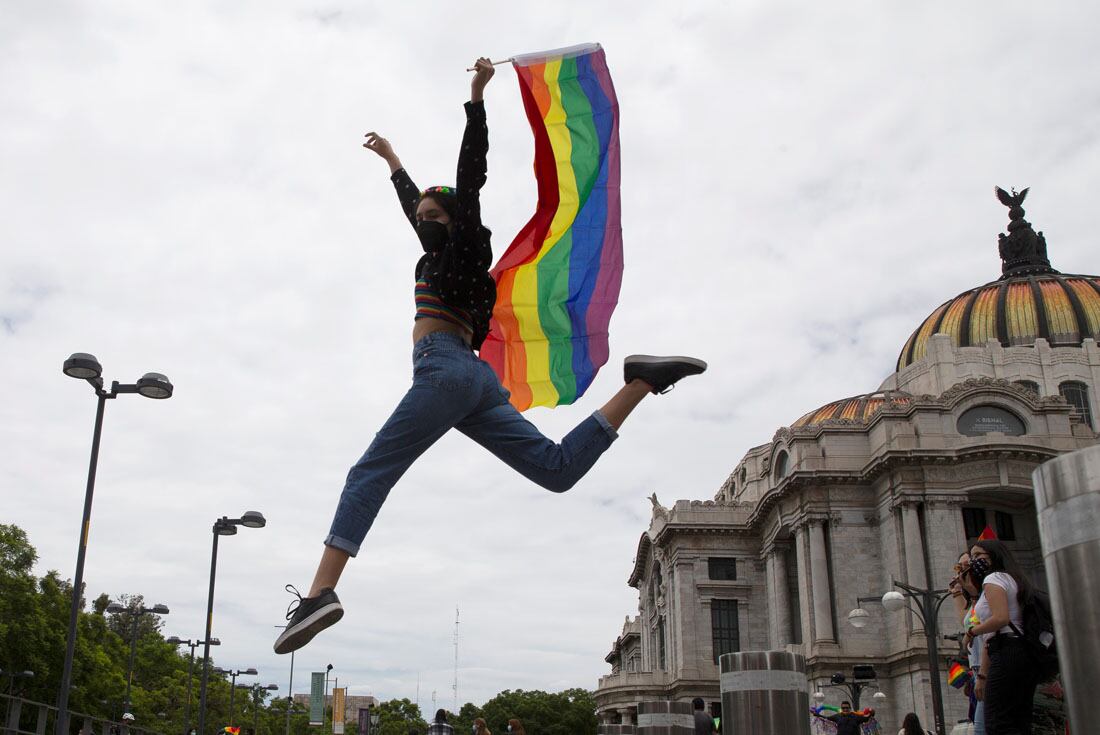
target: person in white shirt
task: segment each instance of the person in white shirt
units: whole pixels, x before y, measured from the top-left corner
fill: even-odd
[[[966,641],[972,647],[977,645],[982,652],[981,665],[975,685],[976,697],[984,702],[985,735],[1031,735],[1032,703],[1037,683],[1033,661],[1021,637],[1023,630],[1022,607],[1032,593],[1032,587],[1008,548],[1000,540],[982,540],[975,543],[970,552],[970,575],[982,591],[974,610],[980,622],[967,628]],[[978,643],[980,635],[986,637],[984,644]]]

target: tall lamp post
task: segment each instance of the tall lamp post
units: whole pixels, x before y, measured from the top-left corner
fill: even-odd
[[[172,396],[173,386],[163,374],[148,372],[134,384],[120,384],[114,380],[109,393],[104,388],[101,365],[93,355],[86,353],[74,353],[63,365],[63,372],[70,377],[84,380],[92,386],[98,399],[80,535],[78,542],[77,560],[72,589],[72,598],[63,667],[58,696],[58,712],[55,724],[55,735],[67,735],[69,718],[68,705],[71,684],[78,616],[83,585],[83,578],[95,478],[97,468],[105,402],[122,394],[135,393],[154,399],[166,399]]]
[[[188,687],[184,726],[184,735],[189,733],[191,721],[191,711],[192,689],[194,656],[195,650],[198,646],[203,645],[204,641],[200,640],[182,640],[175,635],[166,639],[166,642],[173,645],[188,645],[190,649],[189,665],[188,672]],[[220,640],[214,637],[210,642],[211,645],[220,645]]]
[[[290,735],[291,713],[293,706],[293,679],[295,655],[295,651],[291,651],[290,668],[287,699],[287,709],[285,721],[285,735]],[[275,627],[284,629],[289,626],[288,625],[276,625]]]
[[[238,526],[244,526],[248,528],[262,528],[267,524],[264,516],[256,511],[246,511],[241,518],[231,519],[224,516],[216,521],[212,527],[213,537],[204,646],[203,667],[200,688],[198,735],[205,735],[206,698],[209,669],[209,649],[211,636],[217,553],[219,536],[236,535]]]
[[[127,677],[127,684],[124,707],[124,712],[131,712],[131,691],[137,639],[138,624],[142,615],[149,614],[156,614],[160,615],[169,614],[169,608],[161,603],[150,608],[139,606],[128,607],[112,602],[106,608],[106,613],[119,614],[130,611],[131,617],[131,649],[129,659]]]
[[[235,710],[234,706],[235,702],[236,678],[240,675],[257,675],[258,671],[254,668],[250,668],[242,670],[226,670],[216,666],[213,670],[216,674],[229,675],[231,678],[230,707],[228,726],[233,726],[235,717]]]
[[[940,676],[940,670],[938,648],[938,614],[943,603],[950,595],[949,590],[933,590],[918,588],[895,580],[892,585],[899,589],[886,592],[881,598],[881,603],[888,612],[895,612],[905,609],[911,610],[922,622],[926,639],[935,730],[938,735],[946,735]],[[859,606],[864,600],[877,598],[859,598],[856,608],[849,613],[848,620],[857,629],[865,626],[870,614]]]
[[[261,701],[261,695],[263,691],[277,691],[279,687],[275,684],[262,685],[258,684],[254,684],[249,687],[253,695],[253,712],[254,718],[253,735],[258,735],[258,724],[259,712]]]

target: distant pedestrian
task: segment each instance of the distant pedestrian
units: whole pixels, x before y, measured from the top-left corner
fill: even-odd
[[[916,713],[910,712],[905,715],[902,728],[899,730],[898,735],[932,735],[932,733],[922,727],[919,719]]]
[[[831,721],[836,725],[836,735],[860,735],[862,724],[870,720],[874,714],[874,710],[869,708],[867,715],[858,714],[852,711],[850,701],[841,701],[840,712],[834,715],[826,716],[814,713],[817,717]]]
[[[515,718],[508,720],[507,731],[515,735],[526,735],[526,732],[520,720]]]
[[[487,726],[486,721],[482,718],[478,717],[473,721],[473,731],[474,735],[493,735]]]
[[[428,727],[425,735],[454,735],[453,727],[447,723],[446,711],[443,709],[438,709],[436,713],[433,721]]]
[[[701,698],[697,697],[693,700],[694,728],[695,735],[713,735],[716,731],[713,718],[705,711],[705,701]]]

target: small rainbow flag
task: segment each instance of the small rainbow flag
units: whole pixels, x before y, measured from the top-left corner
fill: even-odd
[[[619,107],[601,45],[597,43],[513,57],[522,99],[534,136],[538,203],[535,212],[491,271],[497,283],[497,299],[490,332],[479,353],[496,371],[517,409],[570,404],[583,394],[608,358],[608,325],[618,299],[623,267],[620,207]]]
[[[948,674],[948,683],[953,687],[959,689],[963,688],[969,680],[969,670],[956,661],[950,668]]]

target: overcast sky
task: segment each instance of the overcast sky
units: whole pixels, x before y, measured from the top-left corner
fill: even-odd
[[[557,439],[618,389],[623,356],[637,352],[692,354],[710,361],[710,372],[642,405],[594,471],[565,496],[538,489],[457,432],[444,438],[398,484],[339,589],[347,616],[298,654],[294,691],[308,692],[308,672],[328,665],[356,695],[418,698],[452,707],[455,607],[461,607],[458,701],[481,703],[502,689],[594,688],[625,615],[637,613],[637,593],[625,584],[655,491],[662,501],[711,498],[746,451],[821,403],[877,389],[916,324],[944,300],[1000,275],[995,238],[1008,222],[992,186],[1031,186],[1027,218],[1045,233],[1053,266],[1070,274],[1100,272],[1093,234],[1100,112],[1095,3],[777,3],[545,3],[143,2],[24,2],[0,4],[0,244],[0,521],[23,526],[41,555],[38,570],[73,574],[95,401],[89,387],[60,373],[70,352],[93,352],[110,380],[132,382],[147,370],[167,373],[177,390],[168,402],[125,396],[108,404],[86,571],[89,595],[133,593],[171,607],[164,634],[202,637],[213,520],[255,509],[269,524],[221,542],[214,626],[221,666],[259,668],[258,681],[287,688],[289,660],[270,651],[289,600],[284,583],[308,588],[346,474],[407,388],[411,375],[412,271],[421,249],[400,212],[383,162],[359,146],[368,129],[387,136],[420,186],[452,182],[472,61],[595,41],[602,43],[620,101],[625,269],[620,303],[610,325],[611,360],[578,404],[528,414]],[[534,211],[533,146],[513,70],[505,64],[486,91],[491,147],[482,211],[498,256]]]

